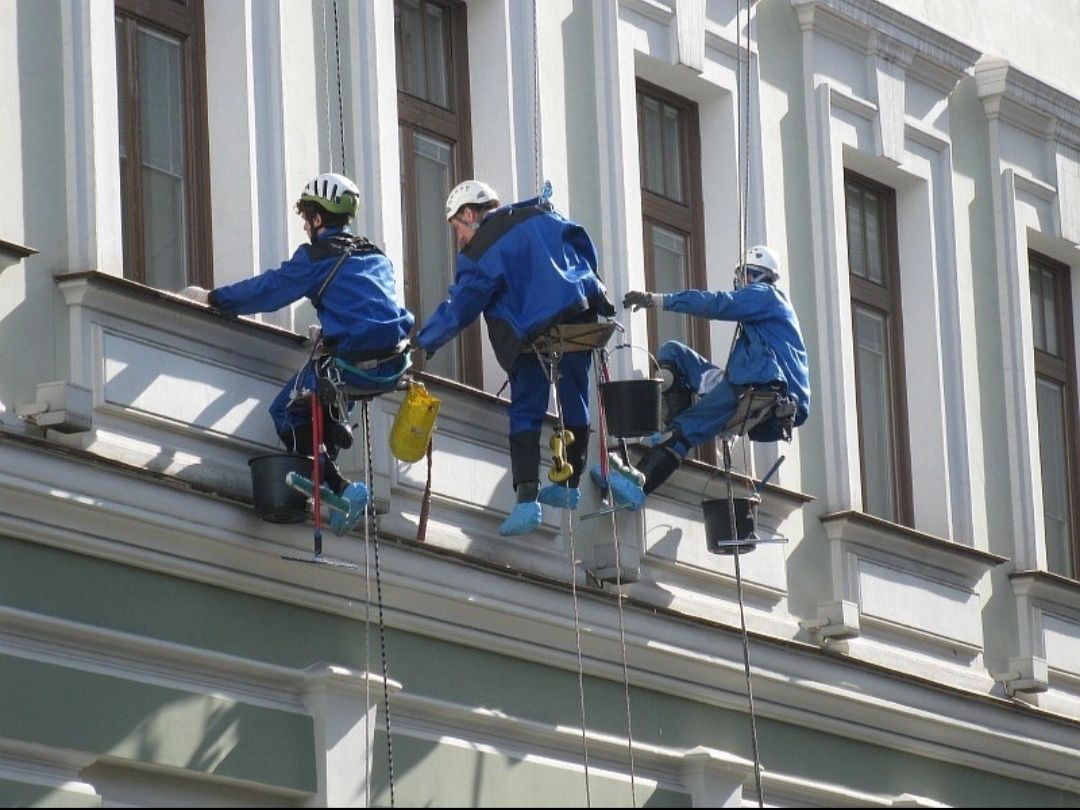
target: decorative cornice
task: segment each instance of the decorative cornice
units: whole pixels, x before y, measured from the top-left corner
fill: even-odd
[[[918,57],[934,67],[933,71],[922,68],[917,60],[912,62],[917,74],[927,78],[938,76],[931,82],[940,86],[944,72],[953,76],[953,84],[970,71],[981,54],[978,50],[934,28],[922,21],[902,13],[877,0],[788,0],[799,15],[800,25],[806,30],[813,30],[852,44],[859,44],[853,36],[852,28],[861,31],[862,47],[868,53],[879,53],[885,58],[911,61]]]
[[[983,57],[975,66],[974,72],[978,94],[987,110],[987,114],[992,120],[997,117],[1048,140],[1055,140],[1074,149],[1080,149],[1080,99],[1034,77],[999,57]],[[1002,104],[1003,100],[1012,104]]]

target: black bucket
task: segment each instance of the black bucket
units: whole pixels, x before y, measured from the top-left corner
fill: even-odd
[[[249,462],[251,473],[255,512],[263,519],[269,522],[281,524],[301,523],[308,518],[308,499],[304,494],[293,489],[285,483],[287,473],[295,472],[310,478],[312,471],[312,459],[306,456],[291,454],[274,454],[252,458]]]
[[[600,385],[600,393],[605,411],[608,434],[617,438],[627,438],[648,436],[661,430],[661,391],[662,381],[651,379],[637,379],[633,380],[605,382]]]
[[[760,502],[759,497],[733,497],[736,522],[736,530],[734,538],[731,525],[729,501],[727,497],[704,500],[702,506],[704,514],[707,547],[710,552],[720,554],[730,554],[746,552],[754,549],[757,507]],[[748,540],[752,541],[737,546],[721,546],[722,543],[730,543],[734,540]]]

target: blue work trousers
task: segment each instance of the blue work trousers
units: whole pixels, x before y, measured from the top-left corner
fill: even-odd
[[[726,427],[736,411],[738,400],[738,390],[725,379],[721,379],[702,395],[693,406],[682,412],[673,422],[671,427],[682,435],[672,448],[682,456],[686,455],[691,449],[713,439]],[[693,391],[700,392],[704,378],[714,378],[720,369],[679,341],[668,341],[661,346],[657,354],[657,362],[674,366],[678,369],[683,383]]]
[[[550,383],[545,369],[546,359],[542,361],[536,354],[521,353],[511,368],[509,377],[511,396],[509,411],[511,436],[530,431],[537,432],[541,430],[549,401]],[[589,376],[592,360],[592,351],[567,352],[560,358],[558,366],[558,394],[563,413],[564,424],[568,427],[585,427],[589,425]]]

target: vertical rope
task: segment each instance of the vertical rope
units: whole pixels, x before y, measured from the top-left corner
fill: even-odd
[[[323,0],[322,7],[323,51],[324,73],[324,89],[326,101],[326,121],[327,153],[330,171],[333,172],[334,168],[332,140],[332,133],[328,58],[328,35],[326,11],[327,0]]]
[[[541,170],[540,117],[540,81],[538,19],[539,0],[533,0],[532,9],[532,32],[533,80],[534,164],[534,173],[535,187],[539,190],[543,181]]]
[[[371,657],[370,649],[371,607],[370,544],[370,527],[366,513],[363,518],[364,522],[365,600],[365,705],[366,709],[365,724],[365,744],[369,744],[373,739],[373,734],[370,728],[371,705],[372,706],[370,690]],[[365,760],[366,774],[366,807],[371,807],[371,781],[373,752],[369,752]],[[364,439],[366,447],[371,443],[365,418]],[[365,486],[372,477],[365,471]],[[373,499],[373,493],[369,486],[368,493],[369,499]],[[366,402],[361,409],[366,413]]]
[[[584,693],[582,649],[580,627],[580,614],[576,583],[576,551],[573,530],[573,517],[568,520],[568,540],[570,556],[570,567],[577,664],[577,671],[583,754],[583,761],[586,798],[586,806],[591,808],[591,789],[588,758],[588,748],[586,728],[586,711]],[[547,365],[543,362],[543,355],[538,352],[537,359],[545,370],[554,394],[557,422],[561,433],[565,436],[565,427],[563,413],[558,388],[558,363],[561,355],[559,350],[549,352]]]
[[[338,10],[338,0],[333,0],[335,51],[338,106],[338,113],[341,154],[341,173],[348,175],[346,156],[344,123],[343,114],[342,82],[339,37]],[[327,91],[329,96],[329,87]]]
[[[612,512],[612,531],[615,555],[617,600],[626,718],[627,722],[628,750],[632,806],[637,807],[636,786],[636,775],[633,744],[632,717],[629,682],[621,573],[621,557],[616,514]],[[606,409],[604,405],[600,387],[601,383],[608,381],[608,371],[603,348],[596,351],[597,373],[597,399],[598,437],[602,461],[607,461]],[[601,470],[606,483],[610,474],[608,465],[604,464]]]
[[[373,543],[376,578],[376,590],[378,613],[381,666],[383,680],[385,725],[387,741],[388,769],[391,807],[395,807],[395,796],[389,683],[386,650],[380,566],[378,530],[373,533]],[[366,477],[369,494],[369,504],[373,504],[374,497],[373,482],[373,459],[371,445],[370,403],[366,400],[362,404],[366,453]],[[365,523],[369,517],[365,514]]]

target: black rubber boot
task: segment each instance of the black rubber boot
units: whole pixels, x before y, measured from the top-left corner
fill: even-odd
[[[646,495],[652,492],[668,479],[680,466],[682,460],[674,450],[664,446],[653,448],[636,466],[636,470],[645,475],[645,482],[642,488]]]
[[[291,429],[287,429],[279,436],[288,452],[311,457],[313,453],[313,445],[312,426],[308,424]],[[324,458],[322,468],[322,479],[335,493],[339,494],[348,486],[349,481],[342,476],[336,464],[338,448],[324,441],[327,445],[327,452]]]
[[[588,447],[590,435],[590,427],[568,427],[567,429],[575,438],[566,450],[567,461],[573,467],[573,474],[566,483],[569,488],[578,488],[581,476],[585,470],[588,456]]]
[[[510,436],[509,440],[511,468],[513,484],[516,491],[521,484],[532,482],[538,483],[541,458],[540,443],[541,431],[525,431]]]

